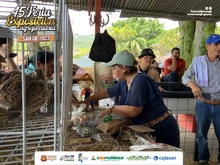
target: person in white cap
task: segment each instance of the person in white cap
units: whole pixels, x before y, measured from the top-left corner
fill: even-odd
[[[194,58],[192,64],[191,64],[182,78],[182,83],[187,86],[191,88],[193,94],[196,99],[195,114],[197,126],[198,143],[199,163],[201,165],[207,165],[210,158],[210,153],[208,147],[208,136],[207,138],[209,128],[212,120],[213,122],[215,133],[219,144],[220,142],[220,84],[219,86],[220,80],[220,57],[219,59],[220,51],[220,35],[214,34],[208,37],[206,41],[206,45],[207,53],[206,55],[199,56]],[[218,146],[218,154],[217,159],[220,165],[220,146]],[[195,82],[193,82],[191,78],[195,75]]]
[[[137,72],[137,62],[133,54],[128,51],[123,51],[115,54],[110,62],[109,62],[104,65],[112,67],[113,75],[118,81],[113,87],[103,90],[87,98],[87,105],[91,101],[95,101],[106,98],[114,98],[115,103],[113,107],[108,108],[102,112],[99,117],[103,117],[112,113],[125,117],[132,118],[132,124],[137,125],[144,125],[155,129],[156,141],[157,142],[169,144],[176,147],[180,147],[180,141],[179,128],[175,119],[168,109],[165,105],[161,94],[154,80],[145,74]]]

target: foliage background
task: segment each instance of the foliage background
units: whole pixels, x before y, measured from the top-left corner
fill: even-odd
[[[162,61],[169,56],[170,50],[174,47],[181,47],[182,43],[181,42],[180,28],[178,27],[173,29],[167,30],[164,29],[164,25],[157,19],[133,18],[129,18],[124,20],[120,20],[114,23],[107,29],[110,35],[115,39],[116,43],[116,52],[121,51],[125,49],[130,51],[137,57],[140,53],[142,49],[147,48],[152,48],[154,52],[157,56],[157,61]],[[94,39],[94,35],[74,35],[74,59],[77,59],[89,53],[92,43]],[[214,32],[220,34],[220,27],[216,27]],[[191,29],[182,29],[183,32],[189,31]],[[194,26],[190,26],[186,28],[195,28]],[[188,61],[189,64],[192,58],[191,56]],[[182,57],[188,59],[187,55]]]

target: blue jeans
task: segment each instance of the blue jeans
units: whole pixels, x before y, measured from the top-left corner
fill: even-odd
[[[165,76],[164,77],[164,81],[167,82],[178,82],[178,76],[177,72],[173,71],[175,72],[171,72]]]
[[[165,82],[178,82],[178,76],[177,72],[173,71],[175,72],[171,72],[165,76],[163,77],[165,78],[163,78]],[[168,86],[167,90],[170,91],[177,91],[177,87],[169,86]]]
[[[178,78],[179,80],[177,72],[173,71],[175,72],[171,72],[168,74],[163,78],[165,82],[178,82]],[[190,88],[185,86],[185,85],[182,84],[179,88],[175,87],[173,87],[169,86],[167,90],[170,91],[191,91],[191,89]]]
[[[213,121],[214,129],[216,136],[218,140],[218,156],[217,158],[219,162],[220,160],[220,145],[219,147],[220,141],[220,104],[216,105],[213,105],[205,103],[199,100],[196,100],[195,114],[197,125],[198,144],[199,160],[209,160],[210,157],[210,153],[208,147],[208,137],[207,137],[211,122],[211,118]]]

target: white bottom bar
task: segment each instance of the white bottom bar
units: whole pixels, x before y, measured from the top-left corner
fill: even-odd
[[[42,151],[44,152],[36,152],[35,155],[35,165],[68,165],[72,164],[77,165],[116,165],[147,165],[183,165],[183,153],[180,151],[171,151],[167,152],[157,151],[153,151],[131,152],[74,152],[48,152]]]

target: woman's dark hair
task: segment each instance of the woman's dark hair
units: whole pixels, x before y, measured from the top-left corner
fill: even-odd
[[[6,44],[7,42],[7,38],[0,38],[0,47],[2,44]]]
[[[36,67],[35,65],[38,60],[41,64],[46,64],[50,62],[52,60],[54,60],[54,54],[53,52],[45,51],[41,50],[43,51],[38,51],[33,55],[28,58],[28,62],[27,65],[31,63],[33,65]]]
[[[0,40],[0,47],[2,44],[6,44],[8,39],[10,39],[14,38],[13,33],[9,28],[7,28],[0,26],[0,37],[1,35]]]
[[[126,69],[125,74],[132,74],[137,72],[137,67],[135,66],[127,66]]]
[[[133,64],[133,66],[126,66],[125,76],[126,75],[132,74],[137,72],[137,68],[136,65],[138,64],[136,60],[135,60]],[[115,66],[122,67],[122,65],[115,64],[117,65]]]

